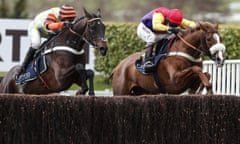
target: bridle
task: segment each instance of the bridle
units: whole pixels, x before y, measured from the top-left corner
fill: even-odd
[[[196,47],[188,42],[179,34],[176,35],[186,44],[186,45],[195,50],[199,52],[201,53],[199,54],[204,54],[208,56],[211,56],[205,51],[203,50],[211,48],[207,45],[206,38],[206,34],[209,33],[219,33],[216,31],[210,31],[208,32],[202,32],[201,40],[201,44],[202,48],[200,48],[200,49]]]
[[[81,34],[77,32],[71,27],[69,29],[70,32],[79,37],[88,44],[94,46],[94,47],[98,46],[96,44],[96,42],[100,40],[105,42],[107,40],[103,37],[95,39],[93,37],[91,33],[91,30],[89,28],[89,23],[93,22],[97,20],[100,20],[101,22],[101,18],[97,17],[98,18],[93,18],[88,20],[87,23],[87,25],[84,32],[82,33],[84,34]],[[75,24],[80,21],[88,17],[83,16],[85,17],[80,17],[80,18],[76,20],[74,24]],[[87,37],[86,35],[87,34],[91,37]]]

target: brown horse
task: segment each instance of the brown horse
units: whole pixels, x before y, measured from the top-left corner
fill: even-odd
[[[102,56],[106,55],[108,47],[105,38],[105,26],[102,21],[101,16],[101,12],[99,8],[96,13],[89,13],[84,7],[84,16],[80,17],[76,19],[71,27],[63,29],[60,33],[53,37],[44,44],[45,48],[41,48],[41,57],[46,56],[46,64],[48,68],[46,72],[41,74],[37,76],[37,78],[22,85],[17,85],[16,83],[15,76],[18,69],[19,71],[19,66],[14,66],[6,75],[1,81],[0,89],[0,93],[17,93],[40,94],[45,94],[49,93],[58,92],[68,89],[71,85],[75,83],[82,87],[76,94],[85,94],[89,90],[89,95],[94,95],[94,91],[93,80],[94,72],[91,70],[85,70],[85,61],[86,55],[84,49],[84,47],[86,44],[88,49],[90,44],[97,49]],[[89,78],[89,89],[86,81]]]
[[[143,54],[142,52],[138,52],[131,55],[126,58],[119,63],[113,71],[112,75],[112,79],[113,95],[130,95],[153,94],[163,93],[176,94],[180,94],[184,92],[189,89],[191,93],[195,93],[200,94],[204,87],[207,89],[207,94],[212,94],[212,84],[209,82],[210,78],[210,74],[202,71],[202,63],[201,56],[203,55],[207,56],[216,62],[220,66],[222,66],[224,62],[224,56],[225,46],[221,42],[221,38],[218,32],[218,25],[206,22],[200,22],[196,28],[190,28],[185,30],[180,33],[182,34],[177,34],[177,38],[172,43],[168,49],[168,51],[162,59],[158,63],[155,70],[154,74],[143,74],[138,71],[135,66],[135,61],[140,58]]]

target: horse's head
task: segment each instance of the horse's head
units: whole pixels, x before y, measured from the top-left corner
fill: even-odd
[[[219,67],[223,66],[225,58],[224,57],[225,48],[224,44],[221,43],[221,38],[218,32],[218,26],[217,24],[213,24],[206,22],[200,22],[199,25],[200,29],[204,32],[201,34],[203,34],[201,42],[202,43],[201,50],[204,54],[208,56],[213,60],[214,60],[218,67],[219,65]]]
[[[98,9],[96,15],[95,13],[91,14],[84,8],[84,12],[85,16],[78,18],[75,22],[72,28],[72,30],[78,34],[85,42],[93,46],[99,50],[100,55],[105,56],[107,52],[108,48],[107,43],[105,39],[105,26],[101,19],[101,13],[100,9]]]

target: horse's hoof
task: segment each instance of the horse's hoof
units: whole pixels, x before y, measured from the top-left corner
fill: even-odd
[[[89,96],[95,96],[95,93],[92,91],[93,92],[89,91]]]
[[[75,93],[77,94],[75,95],[84,95],[86,94],[81,91],[79,91]]]
[[[213,95],[213,91],[209,91],[208,90],[207,95]]]

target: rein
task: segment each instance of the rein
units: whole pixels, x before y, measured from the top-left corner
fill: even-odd
[[[170,52],[169,51],[168,56],[181,56],[193,62],[199,63],[197,62],[202,62],[202,58],[201,57],[196,59],[197,58],[195,58],[188,54],[183,52]],[[199,50],[199,49],[188,42],[179,34],[176,35],[180,38],[181,42],[182,41],[188,46],[193,49],[201,53],[201,54],[205,52],[201,50]]]
[[[196,49],[198,48],[194,46],[188,42],[184,39],[183,38],[180,34],[177,34],[177,35],[186,45],[195,50],[201,53],[202,53],[204,52],[198,49]]]
[[[45,50],[43,54],[45,55],[51,53],[55,51],[67,51],[73,54],[77,55],[81,55],[85,52],[83,48],[81,51],[78,51],[70,47],[66,46],[58,46],[50,49]],[[84,36],[86,30],[82,33],[84,34],[79,34],[79,33],[75,31],[70,27],[69,30],[71,33],[79,37],[87,43],[87,44],[92,45],[91,42],[88,41]],[[101,20],[101,18],[93,18],[87,21],[88,23],[96,20]],[[79,18],[77,21],[77,22],[87,17],[84,17],[86,16]]]
[[[69,31],[73,34],[79,37],[83,40],[88,44],[91,45],[91,43],[82,35],[78,33],[71,28],[69,28]]]

